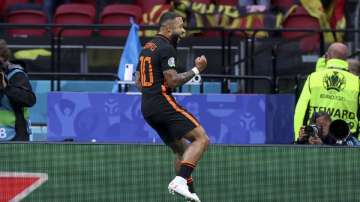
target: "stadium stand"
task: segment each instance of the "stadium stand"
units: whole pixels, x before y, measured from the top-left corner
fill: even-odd
[[[81,3],[90,4],[94,6],[96,6],[96,0],[71,0],[71,3]]]
[[[7,0],[0,0],[0,21],[6,21],[6,18],[10,12],[20,10],[34,10],[43,11],[42,6],[43,1],[41,0],[32,0],[34,1],[26,0],[13,0],[15,1]]]
[[[118,4],[110,4],[112,5],[107,5],[103,10],[100,17],[100,24],[124,25],[130,25],[130,18],[133,18],[134,22],[139,23],[141,16],[142,12],[140,7],[136,5]],[[99,32],[101,36],[110,36],[114,37],[121,36],[127,36],[128,32],[127,30],[100,30]]]
[[[43,0],[4,0],[3,3],[3,8],[5,13],[10,11],[14,9],[14,10],[30,8],[36,8],[37,10],[41,10],[42,8]],[[1,7],[1,2],[0,5]]]
[[[112,81],[77,81],[69,80],[65,80],[61,82],[61,87],[62,91],[77,92],[111,92],[112,88],[113,88],[114,82]]]
[[[6,1],[4,0],[0,0],[0,10],[2,14],[4,10],[5,9],[5,5]]]
[[[206,82],[206,80],[203,84],[203,93],[210,94],[221,94],[221,82]],[[201,92],[200,88],[201,88],[200,84],[187,84],[183,86],[182,85],[181,92],[179,88],[178,92],[184,93],[201,94]],[[232,83],[234,84],[231,84],[231,92],[236,92],[236,88],[237,84],[236,83]]]
[[[29,3],[29,1],[27,0],[4,0],[4,6],[5,10],[9,8],[11,6],[18,4],[22,4]]]
[[[8,13],[7,19],[7,23],[18,24],[46,24],[47,22],[47,18],[44,12],[36,10],[18,10],[16,11],[12,11]],[[8,29],[8,34],[13,37],[22,36],[42,36],[46,33],[46,29]]]
[[[238,2],[238,0],[216,0],[216,3],[222,5],[226,5],[237,6]]]
[[[137,0],[136,3],[138,5],[141,7],[144,13],[148,12],[156,5],[166,4],[167,1],[165,0],[149,0],[145,1],[141,0]]]
[[[220,60],[219,56],[223,54],[221,44],[221,36],[220,32],[213,35],[206,32],[198,37],[193,37],[186,38],[180,46],[184,52],[182,56],[182,62],[186,65],[193,62],[191,59],[193,55],[202,54],[209,56],[209,66],[207,74],[222,74],[224,66],[229,65],[230,70],[228,73],[233,74],[236,68],[243,68],[245,73],[253,73],[254,75],[269,74],[270,70],[269,66],[270,62],[269,51],[265,54],[257,54],[257,52],[270,50],[270,43],[268,38],[256,38],[253,52],[248,51],[245,56],[249,59],[244,63],[240,63],[239,67],[232,66],[231,64],[237,61],[236,57],[241,54],[244,54],[244,47],[250,48],[251,41],[245,42],[243,35],[235,34],[229,43],[225,37],[224,46],[231,45],[233,52],[224,51],[224,58]],[[87,30],[66,30],[62,35],[69,37],[62,41],[63,45],[68,48],[63,50],[73,50],[76,45],[79,52],[62,51],[61,62],[61,71],[68,68],[75,71],[87,69],[90,72],[116,72],[117,65],[111,63],[101,64],[106,60],[118,61],[118,55],[115,57],[107,53],[108,57],[104,57],[105,52],[102,48],[110,50],[116,46],[121,46],[128,31],[122,30],[103,30],[99,32],[99,36],[91,34],[95,31]],[[112,4],[108,5],[99,13],[99,24],[116,24],[120,25],[124,24],[128,25],[129,16],[135,17],[135,22],[146,25],[156,23],[156,19],[164,12],[171,9],[169,1],[163,0],[148,0],[150,1],[133,0],[137,4],[131,5],[127,4],[121,5]],[[61,24],[97,24],[94,13],[100,9],[94,7],[94,2],[88,1],[84,5],[84,1],[78,1],[74,0],[72,3],[60,5],[55,16],[58,20],[54,23]],[[61,87],[62,91],[84,92],[88,91],[95,92],[101,91],[106,92],[110,91],[112,86],[112,81],[102,81],[98,82],[84,81],[69,81],[61,81]],[[309,28],[308,24],[302,27],[304,20],[311,23],[315,26],[309,26],[314,29],[319,27],[317,20],[313,18],[309,19],[304,19],[309,17],[304,8],[299,7],[283,21],[283,28]],[[268,20],[264,13],[248,14],[242,20],[236,28],[273,28],[275,27],[267,24]],[[205,80],[204,85],[183,86],[182,92],[197,93],[223,93],[222,83],[215,80]],[[288,70],[290,66],[289,61],[278,60],[279,74],[295,74],[294,72],[302,68],[301,73],[306,72],[312,64],[302,64],[297,60],[293,63],[301,67]],[[319,36],[313,37],[310,41],[305,39],[315,36],[314,35],[304,37],[300,42],[300,46],[294,48],[295,52],[301,47],[301,53],[313,51],[318,47],[308,47],[308,44],[315,45],[320,45]],[[255,90],[250,88],[245,90],[239,90],[238,82],[231,82],[229,88],[231,93],[242,92],[258,92],[258,88],[263,88],[263,85],[259,85],[255,82]],[[307,33],[298,32],[292,33],[288,33],[280,34],[280,38],[271,38],[273,44],[277,43],[277,40],[284,38],[290,41]],[[297,1],[288,0],[284,1],[273,0],[272,5],[287,8],[293,6]],[[233,0],[219,0],[215,1],[205,1],[225,5],[235,5],[237,1]],[[120,36],[122,37],[115,46],[113,42],[109,45],[107,36]],[[90,50],[96,54],[95,57],[98,64],[94,65],[92,55],[87,55],[89,50],[96,47],[96,50]],[[94,36],[83,40],[72,39],[71,36]],[[64,7],[68,7],[81,4],[81,9],[75,8],[62,10]],[[284,45],[287,54],[294,50],[288,45]],[[135,86],[130,86],[129,91],[136,92]],[[46,92],[42,95],[39,95],[44,101]],[[46,66],[48,72],[50,69],[50,64]],[[82,9],[86,4],[89,9]],[[148,21],[144,23],[145,14]],[[34,71],[42,71],[45,69],[38,69]],[[40,101],[42,109],[44,102]],[[65,13],[70,16],[64,18]],[[253,71],[246,72],[253,67]],[[79,44],[84,45],[83,50]],[[21,45],[21,40],[16,44]],[[50,57],[46,60],[49,64]],[[206,29],[210,25],[204,25]],[[31,44],[27,40],[26,45]],[[33,120],[41,120],[39,117]],[[196,2],[205,3],[200,0]],[[69,64],[69,61],[76,62]],[[269,42],[269,47],[265,44]],[[91,70],[88,66],[93,66]],[[223,26],[225,29],[230,27]],[[315,38],[317,41],[311,41]],[[305,44],[305,48],[301,46]],[[116,16],[123,16],[120,18]]]
[[[271,0],[271,4],[273,7],[277,7],[278,8],[284,12],[286,12],[289,8],[298,3],[298,1],[294,0]]]
[[[95,9],[93,5],[89,4],[71,3],[73,4],[65,4],[61,5],[56,9],[55,18],[55,24],[82,24],[86,25],[87,24],[89,25],[95,23],[96,10]],[[74,30],[65,30],[62,35],[63,36],[71,36],[75,37],[86,36],[91,36],[91,35],[93,31],[91,30],[78,30],[72,29]],[[56,29],[56,34],[58,34],[59,30],[60,29]]]
[[[193,2],[199,3],[203,3],[208,4],[213,3],[213,0],[194,0]]]
[[[47,93],[51,91],[50,86],[50,81],[48,80],[32,80],[31,83],[33,89],[36,94],[37,100],[36,105],[35,103],[34,107],[30,108],[30,119],[35,125],[38,124],[42,124],[46,125],[47,121],[46,116],[47,118]]]
[[[303,7],[299,6],[300,7],[296,7],[294,12],[293,12],[285,18],[282,24],[283,28],[287,28],[292,29],[290,28],[305,29],[312,29],[316,30],[321,28],[317,19],[309,15],[308,13]],[[318,33],[311,34],[304,32],[282,32],[282,36],[286,39],[291,39],[300,38],[299,45],[300,50],[303,52],[309,52],[314,50],[319,47],[318,46],[320,42],[320,37]]]
[[[219,82],[204,82],[204,93],[221,93],[221,83]]]

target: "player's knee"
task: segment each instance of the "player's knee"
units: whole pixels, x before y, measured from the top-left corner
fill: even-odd
[[[210,143],[210,141],[207,135],[205,134],[200,137],[202,138],[199,138],[199,140],[205,147],[209,147],[208,146]]]
[[[177,161],[181,161],[182,159],[183,153],[175,153],[175,158],[176,156]]]
[[[210,142],[209,138],[206,133],[204,129],[201,127],[200,126],[198,133],[198,134],[196,139],[200,142],[206,147],[210,144]]]
[[[176,157],[181,157],[183,153],[181,150],[171,150],[173,151],[173,155],[174,153]]]
[[[179,155],[181,157],[185,151],[188,146],[188,145],[185,141],[181,140],[180,141],[174,142],[173,143],[169,145],[172,150],[174,154]]]

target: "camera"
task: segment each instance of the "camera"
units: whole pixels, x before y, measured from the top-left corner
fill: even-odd
[[[320,127],[315,124],[311,124],[307,126],[305,126],[304,131],[307,136],[318,136],[321,130]]]
[[[346,139],[350,134],[350,129],[348,125],[344,120],[338,119],[339,120],[334,120],[330,125],[329,131],[332,136],[336,139],[337,145],[338,143],[342,144],[342,142],[346,140]]]

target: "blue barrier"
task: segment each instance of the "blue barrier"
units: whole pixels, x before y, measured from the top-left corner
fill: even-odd
[[[30,110],[30,119],[33,123],[38,124],[47,124],[47,93],[51,91],[50,86],[50,80],[31,80],[31,84],[35,93],[37,98],[37,102]],[[112,81],[105,81],[69,80],[62,80],[61,83],[61,90],[68,92],[111,92],[114,82]],[[221,82],[204,82],[204,93],[221,93]],[[200,85],[184,85],[182,88],[182,92],[187,93],[200,94]],[[229,88],[230,86],[230,92],[235,93],[237,92],[237,82],[231,82]],[[130,85],[128,89],[129,92],[137,92],[135,85]],[[54,84],[56,86],[56,80]]]
[[[79,81],[63,80],[65,81],[61,81],[61,89],[62,91],[79,92],[111,92],[114,84],[114,81]]]
[[[31,84],[34,92],[35,92],[37,99],[36,103],[30,110],[30,119],[33,123],[38,124],[47,124],[47,93],[51,91],[51,85],[50,80],[30,80]],[[65,80],[61,81],[61,91],[78,92],[111,92],[112,88],[114,84],[114,81],[86,81]],[[56,80],[54,83],[56,86]]]
[[[210,137],[212,143],[219,144],[262,144],[266,143],[277,144],[291,143],[293,140],[293,112],[295,99],[293,95],[243,95],[221,94],[208,94],[206,95],[176,96],[177,101],[195,115],[200,121]],[[55,141],[61,141],[65,139],[72,139],[75,141],[119,142],[128,143],[161,143],[160,139],[154,131],[144,122],[140,110],[140,95],[135,95],[104,93],[75,93],[64,92],[60,93],[48,93],[48,140]]]
[[[50,86],[50,81],[48,80],[32,80],[31,82],[30,80],[34,93],[35,91],[36,99],[36,104],[32,107],[29,109],[31,122],[38,124],[46,124],[47,122],[47,93],[51,91]]]

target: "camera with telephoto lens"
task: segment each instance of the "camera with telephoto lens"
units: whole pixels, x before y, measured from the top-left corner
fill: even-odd
[[[308,136],[318,136],[321,130],[320,131],[320,127],[315,124],[311,124],[307,126],[305,126],[304,131],[305,135]]]
[[[343,120],[339,119],[332,121],[330,125],[329,130],[330,134],[336,139],[336,144],[342,144],[346,143],[346,139],[350,134],[351,133],[350,128],[348,124],[348,123]]]

